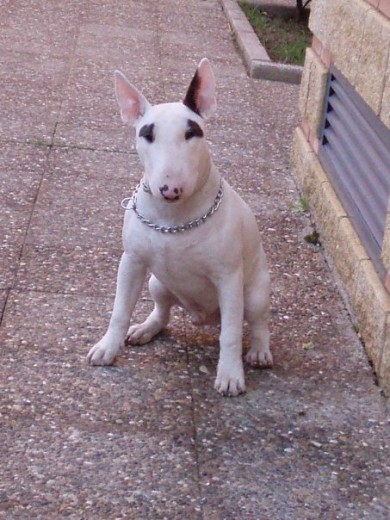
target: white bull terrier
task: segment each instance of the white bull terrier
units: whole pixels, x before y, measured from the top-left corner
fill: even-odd
[[[215,387],[223,395],[235,396],[245,391],[242,351],[243,319],[247,320],[251,333],[251,346],[245,358],[253,366],[272,367],[272,357],[269,347],[269,333],[268,324],[270,280],[265,256],[255,218],[248,206],[220,175],[212,162],[204,134],[204,121],[216,108],[214,75],[208,59],[203,59],[197,69],[183,102],[152,105],[119,71],[115,71],[115,88],[123,122],[135,126],[137,150],[144,168],[144,177],[126,208],[123,232],[124,252],[119,265],[116,294],[112,316],[106,335],[89,351],[88,360],[93,365],[110,365],[126,340],[131,344],[146,344],[168,325],[171,307],[176,304],[187,310],[197,324],[209,323],[221,320],[220,351]],[[132,313],[143,286],[148,270],[152,273],[149,282],[149,289],[154,302],[154,309],[144,323],[129,327]]]

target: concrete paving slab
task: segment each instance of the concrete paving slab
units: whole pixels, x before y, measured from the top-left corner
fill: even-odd
[[[22,245],[9,244],[5,242],[0,245],[0,250],[1,254],[0,261],[0,291],[8,289],[12,287],[14,283],[15,276],[17,271],[19,258],[22,250]]]
[[[104,153],[96,151],[72,149],[57,149],[51,155],[48,173],[42,180],[40,191],[27,238],[28,244],[82,246],[103,244],[116,248],[121,245],[121,233],[124,211],[120,206],[121,200],[131,194],[140,177],[140,167],[138,159],[134,155],[115,153]],[[112,219],[112,214],[116,214],[116,218]]]
[[[159,64],[157,60],[146,68],[138,58],[135,50],[133,54],[122,59],[110,60],[106,57],[102,62],[99,54],[99,61],[77,57],[73,62],[66,91],[65,99],[61,107],[60,122],[82,127],[103,127],[107,125],[114,128],[119,126],[120,118],[114,91],[114,70],[119,69],[127,76],[129,80],[134,82],[133,78],[138,78],[144,92],[156,93],[156,81],[151,74],[151,70],[156,70]],[[111,50],[111,54],[118,54],[117,46]],[[126,45],[126,39],[121,44]]]
[[[4,108],[0,125],[0,139],[5,140],[13,139],[23,142],[27,142],[31,141],[38,144],[50,144],[55,129],[55,125],[60,111],[61,103],[60,99],[54,94],[49,86],[41,85],[33,85],[27,81],[23,83],[19,82],[15,82],[10,79],[4,83],[0,93],[0,103]]]
[[[39,146],[38,147],[6,143],[1,143],[2,157],[2,171],[0,177],[0,198],[2,211],[0,213],[0,246],[1,250],[0,263],[0,288],[8,288],[12,286],[22,249],[27,227],[29,223],[40,184],[46,165],[48,151],[45,147]]]
[[[82,149],[114,152],[131,153],[135,153],[134,141],[132,131],[126,132],[120,124],[114,128],[109,124],[95,123],[88,121],[86,125],[80,125],[72,121],[71,123],[57,123],[53,143],[54,147],[77,148]],[[116,124],[120,123],[119,110],[117,115],[118,119]]]
[[[122,251],[119,245],[116,250],[103,245],[88,249],[80,246],[68,247],[59,245],[49,246],[39,246],[26,244],[20,258],[18,272],[14,283],[17,290],[61,293],[62,294],[82,294],[90,296],[94,295],[102,297],[115,294],[116,275]]]
[[[45,9],[38,7],[33,1],[21,2],[12,6],[2,6],[2,14],[0,44],[3,49],[24,53],[29,53],[40,56],[71,57],[77,32],[77,25],[80,21],[80,7],[72,0],[65,5],[58,6],[53,2],[46,2]]]
[[[46,167],[48,153],[48,149],[43,146],[32,146],[21,144],[5,142],[1,144],[2,154],[2,174],[0,178],[0,192],[3,208],[6,206],[11,209],[16,210],[31,206],[34,202],[38,192],[41,179]]]
[[[11,418],[1,432],[2,444],[7,453],[1,484],[3,509],[17,516],[45,507],[45,515],[93,514],[98,516],[128,514],[157,516],[169,506],[175,518],[189,510],[197,517],[199,509],[196,462],[192,436],[192,409],[185,349],[167,337],[147,347],[127,349],[111,369],[91,369],[85,362],[85,345],[91,341],[91,318],[98,313],[103,326],[111,305],[107,299],[37,293],[15,293],[9,301],[3,321],[2,336],[3,351],[2,408]],[[22,316],[24,328],[16,327]],[[18,378],[15,377],[14,366],[18,366]],[[147,313],[140,311],[139,318]]]
[[[247,370],[248,394],[237,404],[219,400],[206,390],[207,385],[196,379],[194,394],[201,481],[205,494],[204,514],[206,518],[255,517],[260,510],[265,517],[294,518],[297,514],[301,518],[316,518],[341,515],[358,519],[362,507],[371,501],[368,483],[375,474],[369,471],[376,444],[382,445],[386,423],[382,421],[380,408],[373,409],[368,405],[375,393],[368,397],[364,385],[358,388],[359,404],[350,403],[351,387],[340,382],[346,378],[340,373],[336,355],[334,368],[325,367],[328,349],[346,348],[344,342],[353,339],[334,328],[322,334],[334,338],[340,337],[340,345],[317,345],[312,351],[302,349],[298,352],[273,336],[276,368],[270,371]],[[189,354],[195,370],[200,362],[211,372],[211,365],[216,362],[216,349],[209,363],[209,347],[202,336]],[[364,367],[365,361],[363,353],[359,356],[351,349],[352,358],[356,368],[349,367],[349,377]],[[381,497],[378,518],[382,517],[380,512],[386,502],[386,487],[379,479],[375,493]],[[338,399],[330,403],[325,396],[334,387],[338,387]],[[362,450],[363,437],[372,439],[372,434],[378,439]],[[367,431],[361,429],[361,414],[366,414]],[[387,475],[387,463],[382,460],[379,473]],[[211,376],[202,374],[201,378],[210,383]],[[321,381],[320,388],[313,388],[314,381]],[[354,469],[351,473],[345,470],[351,463]],[[351,496],[356,490],[356,497],[351,501]],[[290,322],[290,336],[294,337]],[[280,330],[280,323],[273,330]],[[298,338],[304,339],[299,330]],[[286,327],[282,336],[287,334]]]
[[[2,317],[4,310],[5,306],[7,297],[8,295],[8,291],[4,289],[0,289],[0,314]]]
[[[49,55],[34,54],[28,50],[22,51],[18,51],[13,49],[8,50],[4,47],[0,59],[0,78],[5,82],[10,80],[14,82],[26,82],[44,86],[51,85],[52,89],[64,88],[62,82],[68,71],[68,60],[64,57],[60,57]]]
[[[161,15],[161,1],[158,5],[154,5],[148,0],[140,0],[136,2],[117,2],[114,0],[101,3],[95,2],[93,5],[85,7],[86,11],[84,17],[85,23],[100,23],[109,20],[110,24],[120,27],[132,27],[145,29],[145,31],[151,30],[155,30],[157,26],[159,16]],[[158,38],[158,32],[156,29],[156,38]]]

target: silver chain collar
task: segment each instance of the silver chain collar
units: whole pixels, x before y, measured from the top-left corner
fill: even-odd
[[[126,210],[133,210],[139,220],[150,228],[163,233],[175,234],[178,233],[188,231],[202,224],[216,212],[219,208],[223,198],[223,182],[221,178],[220,187],[213,204],[207,212],[202,216],[187,222],[184,224],[176,226],[161,226],[152,222],[140,213],[137,208],[137,195],[141,187],[146,191],[141,182],[139,183],[135,189],[132,197],[123,199],[121,203],[121,207]]]

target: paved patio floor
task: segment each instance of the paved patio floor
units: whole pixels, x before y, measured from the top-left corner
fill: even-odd
[[[0,350],[0,517],[6,519],[167,519],[298,520],[321,519],[387,520],[390,516],[390,469],[388,405],[381,395],[322,249],[305,243],[304,236],[311,231],[309,215],[303,211],[289,163],[292,130],[297,123],[298,86],[249,80],[231,37],[228,24],[218,0],[40,0],[0,0],[0,145],[1,149],[0,180]],[[246,368],[247,394],[235,399],[222,398],[212,389],[218,355],[218,328],[195,329],[178,309],[167,332],[145,347],[124,348],[112,368],[91,368],[84,359],[89,349],[104,333],[112,308],[117,267],[121,252],[122,199],[130,195],[141,174],[130,130],[122,125],[113,90],[113,69],[120,68],[154,103],[182,99],[197,64],[204,55],[212,61],[218,81],[218,114],[208,123],[208,138],[216,165],[249,203],[258,219],[272,274],[272,345],[276,367],[262,371]],[[135,321],[143,318],[152,306],[146,291],[136,310]]]

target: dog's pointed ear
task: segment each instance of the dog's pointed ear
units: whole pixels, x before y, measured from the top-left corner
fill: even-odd
[[[183,102],[186,106],[203,118],[209,117],[216,110],[216,84],[215,77],[208,59],[204,57],[199,64],[194,76],[191,82]]]
[[[117,100],[120,108],[121,116],[123,122],[134,126],[140,117],[142,117],[150,106],[149,102],[145,98],[127,79],[120,71],[116,70],[114,75],[115,83],[115,91]]]

